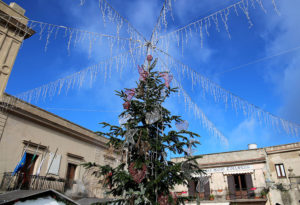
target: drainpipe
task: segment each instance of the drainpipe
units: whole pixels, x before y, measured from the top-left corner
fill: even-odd
[[[266,161],[266,168],[267,174],[266,172],[267,178],[270,182],[271,180],[271,174],[269,165],[269,161],[267,152],[265,148],[263,148],[264,153],[263,151]],[[267,197],[270,203],[271,205],[272,203],[271,198],[271,194],[269,190]],[[267,183],[271,183],[266,181],[266,185],[267,185],[270,190],[270,187]]]
[[[271,174],[269,165],[269,161],[266,149],[264,147],[263,150],[264,150],[264,154],[266,161],[266,167],[267,175],[267,179],[271,180]]]

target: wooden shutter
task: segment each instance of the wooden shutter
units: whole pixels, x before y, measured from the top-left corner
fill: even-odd
[[[253,184],[251,174],[245,174],[246,185],[247,189],[248,197],[254,197],[254,191],[250,189],[253,188]]]
[[[235,199],[235,186],[234,177],[233,175],[229,175],[228,177],[227,175],[228,187],[229,193],[228,193],[230,197],[230,199]]]
[[[188,195],[192,197],[195,195],[195,181],[192,179],[188,181]]]

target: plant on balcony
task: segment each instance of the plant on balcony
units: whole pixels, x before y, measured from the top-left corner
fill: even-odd
[[[215,197],[212,193],[209,197],[210,200],[214,200]]]
[[[262,198],[266,198],[267,195],[269,191],[269,189],[265,188],[261,191],[261,196]]]
[[[256,192],[254,198],[256,199],[260,199],[261,197],[261,193],[260,195],[257,193]]]
[[[276,184],[275,185],[276,189],[282,192],[287,191],[287,190],[282,183],[278,183]]]

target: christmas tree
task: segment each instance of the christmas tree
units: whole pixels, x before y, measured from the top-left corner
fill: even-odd
[[[199,142],[193,139],[200,136],[195,133],[187,131],[188,123],[180,118],[180,116],[174,116],[165,108],[162,105],[171,93],[177,92],[177,88],[171,88],[170,84],[173,78],[172,74],[168,72],[161,72],[153,71],[157,63],[157,59],[151,64],[153,57],[150,55],[147,56],[148,65],[138,66],[138,70],[140,77],[136,89],[126,89],[117,93],[124,101],[123,107],[125,111],[120,114],[120,121],[121,126],[114,126],[107,123],[101,123],[104,127],[108,128],[109,132],[97,132],[98,134],[109,138],[109,146],[122,155],[121,163],[117,167],[113,168],[108,165],[103,166],[91,163],[84,164],[87,168],[96,167],[100,170],[93,173],[97,176],[101,176],[104,184],[108,189],[107,193],[117,197],[120,204],[175,204],[184,203],[185,198],[177,198],[175,194],[171,192],[175,185],[183,184],[187,185],[193,174],[198,174],[202,171],[198,168],[195,157],[190,156],[189,150]],[[175,163],[167,160],[167,150],[174,154],[183,154],[187,156],[185,161]],[[176,123],[177,131],[172,130],[172,123]]]

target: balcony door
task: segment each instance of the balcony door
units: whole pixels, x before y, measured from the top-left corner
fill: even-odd
[[[237,199],[243,199],[247,198],[247,192],[246,179],[245,174],[240,174],[238,175],[234,175],[235,188],[236,192],[235,194]]]
[[[229,194],[231,199],[247,199],[252,197],[253,193],[250,192],[254,192],[250,190],[253,186],[251,174],[236,174],[228,176],[228,182]]]
[[[68,162],[67,172],[66,179],[65,190],[73,188],[72,187],[74,182],[75,174],[76,169],[77,165],[69,163]]]
[[[29,189],[30,187],[31,180],[31,176],[33,173],[34,168],[37,157],[38,158],[37,154],[34,158],[34,155],[29,153],[26,153],[26,159],[25,164],[20,171],[21,175],[20,174],[19,180],[21,184],[20,183],[20,188],[25,189]]]

